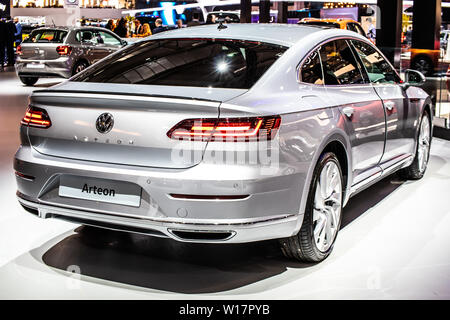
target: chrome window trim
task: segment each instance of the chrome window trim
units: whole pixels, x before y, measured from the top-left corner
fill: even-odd
[[[321,45],[319,45],[312,50],[307,53],[298,66],[297,64],[297,82],[300,84],[315,86],[320,87],[324,87],[326,83],[320,84],[316,84],[305,82],[302,81],[301,76],[301,70],[303,66],[303,65],[310,56],[316,51],[319,57],[319,62],[321,66],[322,79],[324,80],[324,73],[323,66],[319,51],[321,47]]]
[[[350,40],[345,37],[341,37],[339,38],[331,39],[331,40],[320,43],[322,44],[315,50],[314,50],[304,58],[298,71],[297,76],[298,80],[300,77],[300,83],[305,84],[306,82],[301,81],[301,70],[306,60],[314,51],[318,51],[319,55],[319,58],[322,70],[322,78],[324,82],[324,84],[320,85],[311,84],[311,85],[327,87],[342,87],[353,86],[351,87],[365,85],[371,83],[366,83],[360,64],[360,59],[356,56],[353,48],[348,41],[348,40]],[[346,84],[336,85],[328,84],[328,86],[325,82],[324,75],[324,69],[321,57],[320,52],[319,52],[323,44],[325,44],[333,41],[337,41],[340,40],[344,40],[348,47],[349,47],[352,54],[357,64],[357,67],[360,73],[363,83]]]
[[[328,86],[326,85],[327,84],[319,85],[312,84],[305,82],[303,82],[301,78],[301,70],[306,60],[309,56],[310,54],[316,50],[320,50],[320,47],[329,42],[339,40],[347,40],[354,39],[361,40],[356,37],[346,36],[335,36],[330,38],[329,38],[320,42],[310,50],[307,53],[301,60],[297,66],[296,68],[297,76],[297,82],[300,84],[312,85],[316,86]],[[346,86],[361,85],[359,84],[352,84],[348,85],[340,85],[340,86]],[[323,74],[323,67],[321,57],[320,60],[322,68],[322,76]],[[339,86],[338,84],[334,86]],[[327,85],[329,86],[333,86],[331,85]],[[319,56],[320,58],[320,53]]]

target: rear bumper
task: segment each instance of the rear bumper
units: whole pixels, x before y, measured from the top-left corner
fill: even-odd
[[[186,221],[182,219],[152,218],[142,218],[105,214],[101,214],[97,212],[82,211],[43,204],[25,200],[19,192],[18,199],[21,204],[26,207],[37,210],[37,213],[40,218],[56,218],[82,224],[117,230],[150,235],[151,236],[171,238],[178,241],[185,242],[218,243],[224,242],[229,243],[240,243],[279,238],[289,236],[296,227],[298,220],[298,216],[293,214],[251,219],[236,219],[214,223],[198,221]]]
[[[56,77],[69,78],[72,74],[72,66],[70,58],[66,57],[62,57],[54,60],[24,60],[19,58],[16,62],[16,72],[18,76],[37,77]],[[38,64],[44,66],[41,68],[32,68],[28,65]]]
[[[303,215],[298,213],[299,204],[298,175],[259,176],[250,169],[219,167],[202,163],[189,169],[158,169],[79,161],[42,155],[28,146],[22,146],[15,156],[14,169],[21,174],[16,176],[18,200],[26,207],[34,209],[40,218],[58,218],[78,223],[171,238],[179,241],[194,242],[213,242],[240,243],[288,237],[296,233],[301,226]],[[130,182],[141,186],[142,190],[141,206],[138,208],[87,200],[63,198],[58,196],[59,178],[66,174],[95,178]],[[223,200],[211,199],[174,198],[171,194],[245,196]]]

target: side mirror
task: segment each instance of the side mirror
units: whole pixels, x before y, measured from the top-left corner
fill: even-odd
[[[420,72],[416,70],[408,69],[405,72],[405,81],[404,85],[406,89],[407,87],[411,86],[422,86],[426,81],[426,77]]]
[[[128,44],[128,42],[124,40],[121,40],[122,47],[123,46],[129,45]]]

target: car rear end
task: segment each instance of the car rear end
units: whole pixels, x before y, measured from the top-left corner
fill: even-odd
[[[17,195],[21,204],[43,218],[56,218],[113,229],[130,231],[191,242],[246,242],[291,236],[298,226],[298,174],[286,171],[286,167],[270,160],[279,150],[277,142],[282,116],[275,114],[262,114],[241,105],[234,110],[220,108],[223,104],[245,94],[257,79],[250,80],[240,63],[244,56],[262,60],[259,68],[247,68],[261,76],[287,48],[269,46],[256,42],[223,41],[215,39],[154,40],[154,47],[143,41],[112,56],[60,86],[33,94],[21,127],[21,145],[15,157],[15,168],[18,188]],[[204,79],[210,79],[216,86],[207,86]],[[209,70],[210,62],[214,63],[215,71]],[[186,81],[192,83],[190,87],[183,85]]]
[[[69,78],[72,73],[72,65],[73,63],[71,58],[72,48],[67,42],[70,30],[62,28],[40,28],[32,31],[26,40],[25,39],[17,49],[16,71],[19,77],[58,77]]]

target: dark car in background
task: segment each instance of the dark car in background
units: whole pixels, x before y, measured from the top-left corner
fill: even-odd
[[[341,19],[343,18],[335,19],[328,19],[308,18],[304,18],[297,23],[300,25],[309,25],[341,29],[352,31],[366,37],[366,33],[362,27],[357,21],[350,19]]]

